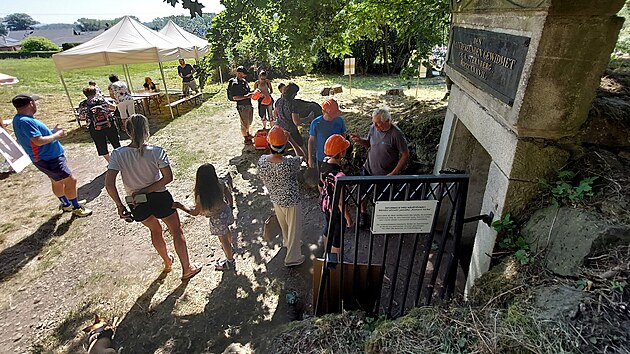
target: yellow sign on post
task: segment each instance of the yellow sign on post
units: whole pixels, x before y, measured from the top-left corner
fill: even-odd
[[[349,77],[349,93],[351,94],[352,85],[352,81],[351,79],[353,74],[355,74],[355,58],[345,58],[344,63],[344,75],[348,75]]]

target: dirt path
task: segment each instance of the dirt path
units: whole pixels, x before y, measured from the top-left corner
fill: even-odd
[[[11,176],[1,182],[6,191],[2,207],[2,234],[7,236],[0,246],[0,344],[3,352],[82,352],[85,338],[80,330],[96,312],[107,318],[120,317],[122,321],[117,334],[116,344],[124,347],[123,353],[220,353],[234,343],[264,353],[264,341],[277,327],[310,310],[311,262],[294,269],[286,269],[283,264],[284,251],[276,243],[268,244],[262,239],[262,224],[272,207],[255,172],[255,164],[260,154],[252,148],[243,148],[235,109],[225,104],[208,101],[200,108],[174,120],[151,122],[155,133],[150,141],[164,147],[169,154],[176,177],[168,188],[177,200],[190,204],[195,170],[201,163],[212,162],[221,171],[233,175],[237,216],[237,273],[223,273],[212,270],[212,263],[223,256],[218,240],[207,233],[206,218],[181,216],[192,260],[205,262],[206,268],[187,285],[180,281],[181,270],[178,265],[167,277],[160,277],[161,263],[150,242],[148,231],[140,223],[128,224],[118,219],[113,205],[103,187],[106,163],[96,155],[87,133],[75,132],[66,147],[70,163],[79,179],[80,195],[94,211],[94,216],[81,220],[58,212],[45,177],[30,166],[25,173]],[[303,210],[305,216],[303,253],[313,255],[319,234],[321,216],[315,204],[315,192],[304,190]],[[297,307],[286,305],[286,294],[296,290],[301,305]]]

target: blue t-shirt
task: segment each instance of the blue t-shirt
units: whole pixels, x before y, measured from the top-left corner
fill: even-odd
[[[342,117],[337,117],[330,121],[325,120],[322,115],[312,120],[309,131],[309,135],[315,137],[316,153],[316,158],[319,163],[325,159],[324,146],[327,139],[334,134],[341,134],[345,133],[347,129],[344,121]]]
[[[48,127],[38,120],[31,116],[20,114],[14,116],[12,124],[18,142],[27,153],[33,162],[36,162],[40,160],[51,160],[59,157],[64,154],[64,150],[59,141],[55,140],[50,143],[41,146],[37,146],[31,143],[30,139],[35,137],[44,136],[49,136],[53,134],[51,130]]]

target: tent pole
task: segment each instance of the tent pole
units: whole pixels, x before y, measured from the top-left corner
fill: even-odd
[[[170,105],[170,100],[164,74],[162,65],[161,61],[158,61],[161,74],[164,85],[164,89],[166,93],[167,104],[168,104],[172,120],[173,119],[174,119],[173,111],[171,106]]]
[[[135,92],[131,79],[130,73],[127,64],[123,64],[123,68],[125,71],[126,76],[128,85],[131,90],[132,94]]]
[[[70,96],[64,79],[61,72],[58,72],[59,74],[60,79],[62,83],[67,96],[71,106],[72,112],[72,113],[75,117],[80,128],[80,125],[81,127],[80,121],[77,116],[74,107],[74,105]]]

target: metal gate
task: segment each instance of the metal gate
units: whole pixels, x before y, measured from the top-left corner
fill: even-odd
[[[372,314],[384,315],[391,318],[399,317],[413,307],[430,304],[436,298],[449,299],[455,291],[463,290],[462,281],[463,275],[458,270],[458,250],[462,233],[469,177],[463,174],[447,175],[341,177],[337,179],[332,205],[339,206],[339,198],[343,196],[342,210],[336,212],[343,213],[348,207],[355,222],[354,227],[347,229],[341,228],[340,250],[338,254],[331,253],[332,242],[327,243],[323,257],[316,262],[313,286],[316,315],[354,309],[360,309]],[[411,232],[379,234],[372,231],[380,221],[375,224],[375,210],[378,205],[380,211],[383,205],[416,205],[425,203],[435,207],[432,219],[427,219],[426,229],[422,233]],[[368,230],[362,230],[359,226],[360,205],[367,202],[371,221]],[[385,201],[434,201],[418,203],[377,203]],[[335,217],[330,217],[329,240]]]

